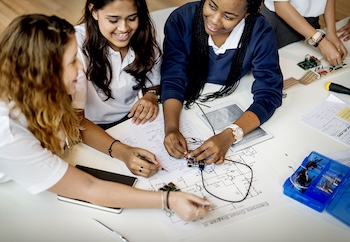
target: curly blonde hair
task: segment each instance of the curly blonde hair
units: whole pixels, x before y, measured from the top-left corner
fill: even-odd
[[[60,132],[64,132],[70,145],[81,141],[80,130],[80,121],[71,104],[72,100],[70,95],[68,95],[63,83],[63,68],[62,64],[66,46],[74,36],[75,31],[73,26],[66,21],[56,16],[47,16],[39,14],[32,14],[30,15],[22,15],[13,20],[0,37],[0,58],[1,62],[0,71],[0,99],[3,101],[14,103],[9,115],[13,118],[19,118],[15,114],[14,110],[19,110],[26,118],[29,130],[33,133],[40,142],[43,147],[60,156],[63,154],[62,145],[63,140],[60,136]]]

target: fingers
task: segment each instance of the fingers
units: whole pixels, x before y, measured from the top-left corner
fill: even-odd
[[[134,106],[130,112],[128,116],[132,118],[132,122],[136,124],[137,125],[139,124],[143,124],[149,121],[151,122],[155,120],[157,116],[159,111],[159,107],[158,104],[153,103],[146,100],[140,99]]]
[[[185,221],[193,221],[201,218],[205,215],[206,215],[211,205],[209,201],[204,198],[199,197],[193,194],[186,193],[180,192],[170,192],[169,200],[170,208],[172,210],[181,218]]]
[[[176,132],[178,133],[171,133],[167,135],[166,136],[164,140],[164,145],[169,155],[175,158],[183,158],[187,153],[187,143],[180,132]]]
[[[350,26],[349,24],[341,28],[336,32],[341,33],[341,36],[340,34],[339,39],[343,39],[344,41],[348,41],[350,38]]]
[[[149,162],[143,159],[139,158],[135,156],[135,157],[132,162],[132,163],[129,168],[132,173],[138,176],[147,177],[145,178],[150,177],[154,175],[160,169],[160,165]]]
[[[195,157],[197,161],[200,161],[205,160],[205,164],[210,164],[214,163],[219,165],[223,163],[225,159],[225,156],[231,144],[225,136],[224,132],[221,133],[213,136],[207,140],[200,146],[196,149],[191,152],[188,156],[190,156]]]
[[[209,206],[203,206],[205,207],[197,206],[194,213],[194,218],[193,216],[192,220],[197,220],[203,217],[204,217],[204,216],[207,212],[209,208]]]

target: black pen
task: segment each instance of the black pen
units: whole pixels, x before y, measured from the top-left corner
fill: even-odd
[[[114,233],[112,234],[118,237],[118,238],[124,242],[128,242],[128,240],[122,235],[116,231],[110,228],[101,222],[96,219],[94,219],[96,222],[104,228],[108,230],[109,232]]]
[[[134,152],[132,153],[138,158],[148,162],[149,163],[154,164],[149,158]],[[165,168],[161,167],[161,170],[165,170],[164,171],[168,172]]]

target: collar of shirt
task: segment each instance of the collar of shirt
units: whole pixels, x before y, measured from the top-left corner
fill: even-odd
[[[214,52],[216,55],[223,54],[229,49],[236,49],[243,32],[245,24],[245,19],[243,18],[235,27],[231,32],[230,34],[224,43],[221,47],[217,47],[214,42],[211,35],[209,35],[208,41],[208,45],[213,48]]]
[[[135,53],[132,48],[128,48],[127,54],[126,55],[122,61],[121,57],[121,53],[119,51],[115,51],[114,49],[109,46],[110,61],[115,64],[115,62],[117,59],[120,67],[120,71],[119,69],[118,73],[127,66],[134,61],[135,57]]]

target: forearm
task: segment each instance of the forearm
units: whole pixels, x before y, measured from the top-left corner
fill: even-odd
[[[300,15],[298,11],[288,2],[282,1],[281,2],[277,1],[279,2],[274,2],[275,10],[277,15],[280,17],[290,26],[297,32],[307,38],[311,36],[316,32],[315,28],[308,23],[302,15]]]
[[[120,160],[125,161],[124,153],[125,149],[124,150],[125,145],[119,142],[113,142],[115,143],[111,146],[112,143],[115,139],[107,133],[100,127],[91,121],[87,119],[84,117],[82,120],[82,124],[84,128],[81,132],[82,138],[84,143],[93,148],[99,151],[108,155],[110,155],[108,149],[112,148],[112,150],[111,154],[113,158],[116,158]]]
[[[179,130],[179,126],[180,116],[182,108],[182,106],[181,102],[176,99],[167,99],[163,104],[164,122],[165,128],[164,126],[165,134],[166,134],[172,130]]]
[[[335,15],[335,0],[328,0],[327,3],[324,15],[324,18],[327,29],[327,34],[331,34],[336,35]]]
[[[98,179],[74,167],[70,166],[62,179],[49,190],[57,194],[68,197],[83,200],[95,204],[108,207],[139,208],[162,208],[162,198],[160,193],[150,192],[152,191],[141,190],[122,184],[114,182],[110,182]]]
[[[245,135],[251,132],[260,126],[260,121],[256,114],[250,111],[247,111],[243,113],[240,118],[237,119],[234,123],[236,124],[243,129],[244,135]]]

